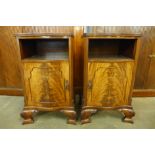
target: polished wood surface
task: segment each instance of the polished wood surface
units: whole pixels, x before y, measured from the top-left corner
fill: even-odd
[[[17,36],[19,40],[19,44],[21,51],[21,59],[30,58],[37,59],[44,58],[48,59],[52,58],[53,59],[57,59],[57,58],[61,59],[61,57],[66,59],[67,58],[69,57],[68,52],[69,49],[68,48],[69,42],[67,38],[64,39],[59,37],[60,38],[53,38],[53,35],[52,38],[47,38],[49,39],[43,37],[43,38],[38,36],[36,40],[36,38],[31,39],[33,36],[29,39],[28,40],[29,36],[26,37],[26,35],[24,38],[18,37],[19,33]]]
[[[134,90],[133,91],[132,96],[135,97],[154,97],[155,95],[155,89],[136,89]]]
[[[17,40],[19,47],[19,52],[21,56],[23,79],[24,89],[25,102],[24,109],[21,115],[24,119],[23,124],[34,123],[33,117],[34,113],[41,111],[55,111],[57,110],[63,112],[68,118],[67,122],[72,124],[76,124],[76,113],[74,109],[73,88],[73,51],[74,51],[72,43],[73,43],[73,39],[70,35],[67,38],[63,36],[59,36],[59,37],[48,34],[45,39],[45,34],[40,33],[36,39],[36,34],[27,34],[29,35],[21,34],[17,34]],[[64,59],[64,55],[59,51],[63,51],[68,54],[68,57]],[[55,59],[58,58],[57,52],[61,58],[62,59]]]
[[[153,28],[152,33],[150,37],[150,40],[151,52],[148,58],[149,58],[150,62],[150,66],[148,72],[148,76],[145,84],[145,88],[154,89],[155,89],[155,28],[154,30]]]
[[[154,89],[155,89],[155,58],[151,58],[150,63],[150,67],[149,68],[147,80],[145,84],[145,88]]]
[[[152,68],[155,68],[154,63],[151,62],[149,57],[155,50],[155,43],[154,45],[155,39],[155,27],[153,26],[95,26],[93,27],[89,27],[90,30],[89,30],[91,34],[107,33],[116,34],[114,35],[123,34],[141,34],[141,41],[140,52],[137,67],[136,75],[135,80],[134,89],[146,89],[146,93],[147,91],[147,89],[155,89],[153,82],[154,84],[155,82],[155,78],[151,78],[154,77],[154,72],[152,72]],[[149,72],[150,70],[150,74]],[[153,87],[152,85],[153,83]]]
[[[96,112],[97,110],[116,109],[123,113],[124,117],[123,121],[133,123],[132,118],[135,114],[132,107],[131,102],[132,93],[135,77],[136,70],[140,44],[140,35],[136,36],[133,42],[132,40],[134,36],[126,36],[116,35],[116,38],[110,34],[109,37],[107,34],[102,36],[94,35],[93,36],[89,35],[84,35],[84,84],[83,95],[84,93],[83,101],[83,105],[81,115],[81,122],[82,124],[90,122],[90,118],[92,114]],[[90,56],[90,53],[93,53],[93,55]]]
[[[19,56],[17,50],[18,52],[18,49],[15,37],[14,38],[14,33],[20,32],[22,31],[22,27],[18,27],[8,26],[9,27],[2,26],[4,27],[0,27],[0,64],[0,87],[3,88],[12,88],[16,89],[18,88],[22,88],[21,77],[20,71]]]
[[[3,85],[5,88],[6,78],[5,80],[4,68],[3,67],[4,65],[2,57],[3,54],[1,48],[0,51],[0,84],[1,88]]]
[[[78,94],[80,94],[80,96],[82,96],[83,80],[83,68],[84,64],[83,59],[84,55],[83,48],[83,40],[82,35],[83,37],[83,31],[84,31],[82,26],[75,26],[74,29],[74,52],[73,56],[74,66],[74,92]]]
[[[74,26],[23,26],[23,30],[22,33],[66,33],[68,34],[73,33],[74,29]]]
[[[1,90],[0,94],[4,94],[9,95],[9,90],[15,89],[15,91],[22,88],[22,84],[20,71],[20,67],[18,49],[15,36],[16,33],[50,33],[55,34],[53,33],[61,34],[68,33],[74,35],[74,51],[73,55],[74,59],[74,86],[75,92],[80,93],[82,89],[83,83],[83,70],[82,72],[83,64],[83,49],[82,38],[84,30],[84,27],[80,26],[22,26],[1,26],[0,29],[0,86]],[[155,27],[151,26],[96,26],[92,27],[89,27],[89,32],[95,34],[101,34],[106,33],[113,35],[123,34],[127,35],[140,34],[142,35],[141,39],[140,54],[138,62],[135,81],[134,88],[135,90],[142,89],[146,90],[146,96],[147,94],[147,89],[155,89],[155,81],[154,66],[155,68],[154,57],[151,55],[154,55],[155,43],[154,45],[155,39]],[[7,87],[8,91],[5,91]],[[144,95],[145,97],[145,92]]]
[[[26,105],[24,106],[34,106],[45,107],[66,106],[70,106],[69,95],[70,97],[69,92],[70,94],[71,90],[69,90],[69,63],[65,61],[64,62],[60,61],[61,62],[57,62],[45,63],[47,62],[41,63],[37,63],[33,62],[29,63],[23,63],[24,77],[25,84],[25,88],[27,99]]]
[[[34,34],[30,33],[18,33],[14,35],[19,39],[39,39],[43,38],[41,39],[59,38],[60,39],[61,37],[61,39],[65,38],[69,38],[69,37],[73,36],[73,33],[32,33]]]
[[[95,33],[93,30],[93,33],[87,32],[89,33],[84,33],[83,37],[92,38],[104,38],[102,37],[106,38],[110,38],[111,39],[112,38],[117,39],[124,38],[128,39],[129,36],[129,39],[135,38],[136,40],[136,38],[141,36],[141,34],[139,33],[135,34],[123,33],[122,32],[116,33],[108,33],[104,32],[103,34],[103,32],[99,32],[95,31]]]
[[[0,94],[3,95],[16,96],[23,96],[23,89],[19,88],[8,88],[2,87],[4,88],[0,88]]]
[[[23,95],[21,92],[23,91],[18,91],[19,89],[23,89],[22,83],[22,79],[20,71],[21,66],[20,65],[20,57],[18,51],[18,46],[16,41],[15,34],[20,33],[55,33],[62,34],[66,33],[70,34],[74,32],[74,27],[72,26],[0,26],[0,90],[1,88],[0,94],[10,95],[10,89],[12,93],[14,88],[14,93],[12,94],[16,94],[15,93]],[[7,92],[6,90],[7,88]]]
[[[134,65],[134,62],[118,62],[116,63],[114,59],[113,62],[109,63],[99,62],[101,63],[96,62],[92,63],[88,63],[88,85],[89,85],[87,89],[87,105],[89,106],[93,105],[98,107],[102,106],[107,107],[113,107],[117,106],[128,105],[128,101],[131,85],[132,77],[132,73]]]

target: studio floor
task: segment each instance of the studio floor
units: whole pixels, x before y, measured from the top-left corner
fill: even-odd
[[[9,96],[0,96],[0,128],[3,129],[78,129],[130,129],[151,129],[155,128],[155,97],[135,98],[134,97],[132,102],[134,110],[136,113],[135,117],[133,119],[135,124],[125,123],[121,121],[123,117],[121,113],[117,111],[100,111],[96,113],[96,114],[92,116],[92,122],[88,124],[81,125],[79,120],[78,122],[77,120],[77,125],[74,125],[66,124],[66,118],[62,113],[56,112],[42,112],[38,113],[35,117],[35,123],[33,124],[26,125],[22,125],[22,119],[20,116],[20,111],[21,113],[23,107],[24,101],[23,97]]]

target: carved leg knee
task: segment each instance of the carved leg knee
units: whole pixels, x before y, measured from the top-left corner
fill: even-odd
[[[132,117],[135,116],[135,111],[134,113],[133,109],[121,109],[120,111],[123,113],[124,117],[123,121],[125,122],[132,123],[133,123]]]
[[[91,115],[97,112],[97,109],[84,109],[83,111],[82,109],[81,116],[81,124],[90,123],[91,121]]]
[[[67,122],[69,124],[74,124],[75,126],[76,122],[76,112],[73,110],[62,110],[63,113],[68,117]]]
[[[23,118],[24,119],[23,124],[30,124],[34,122],[33,116],[34,112],[37,112],[34,110],[23,110],[23,113],[22,111],[21,115]]]

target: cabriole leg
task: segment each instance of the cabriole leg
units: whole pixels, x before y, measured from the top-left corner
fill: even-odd
[[[81,113],[81,124],[90,123],[91,121],[91,115],[97,112],[97,109],[83,109]]]
[[[134,123],[132,119],[132,117],[136,116],[135,115],[135,111],[134,113],[133,109],[121,109],[120,111],[122,112],[124,116],[123,121],[126,122],[130,123]]]
[[[34,122],[33,116],[35,112],[38,112],[35,110],[23,110],[22,114],[21,112],[21,116],[22,116],[24,120],[23,119],[23,124],[30,124]]]
[[[75,126],[76,122],[76,112],[73,110],[61,110],[61,112],[62,112],[68,117],[67,122],[69,124],[74,124]]]

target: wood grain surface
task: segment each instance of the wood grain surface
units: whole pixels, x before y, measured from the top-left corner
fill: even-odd
[[[142,35],[141,40],[141,44],[140,51],[137,68],[136,76],[135,80],[134,89],[147,89],[151,88],[155,89],[154,85],[152,86],[153,83],[155,83],[155,78],[153,78],[151,77],[148,72],[149,72],[149,68],[154,68],[155,67],[153,62],[150,62],[149,56],[154,50],[155,46],[154,41],[155,43],[155,28],[154,26],[150,27],[152,26],[95,26],[89,28],[90,33],[102,33],[125,34],[132,34],[139,33]],[[152,74],[154,73],[150,73]],[[149,75],[150,77],[149,79]],[[150,69],[151,70],[153,69]],[[151,72],[153,71],[150,71]]]
[[[22,81],[20,69],[20,62],[19,58],[18,47],[17,42],[15,36],[16,33],[37,33],[35,32],[41,33],[39,32],[46,33],[73,33],[74,29],[74,27],[72,26],[0,26],[0,87],[1,89],[0,94],[4,94],[8,95],[15,94],[21,94],[21,89],[23,88],[22,83]],[[19,89],[19,93],[18,91]]]
[[[135,38],[135,41],[130,42],[130,37],[134,37],[129,35],[125,36],[120,34],[113,36],[107,34],[107,35],[100,36],[93,34],[93,36],[84,36],[84,77],[83,102],[81,116],[81,122],[82,124],[91,122],[91,115],[98,110],[112,109],[116,109],[123,113],[124,116],[123,121],[133,123],[132,117],[135,115],[131,104],[132,98],[131,100],[133,87],[135,77],[135,73],[137,64],[137,60],[139,52],[140,38],[139,36]],[[93,58],[88,54],[93,52]],[[123,40],[119,41],[121,37]],[[121,56],[127,56],[124,58]],[[126,46],[131,45],[133,46]],[[104,38],[109,38],[107,39]],[[107,58],[108,55],[108,60]]]
[[[19,32],[19,33],[22,32],[22,27],[17,27],[9,26],[7,27],[3,26],[5,27],[0,27],[0,62],[1,66],[0,69],[0,87],[9,88],[20,88],[22,87],[20,70],[19,57],[18,53],[18,49],[15,37],[14,38],[14,33]]]
[[[19,52],[21,56],[22,67],[24,88],[25,104],[21,116],[24,118],[23,123],[24,124],[34,123],[33,114],[42,111],[59,111],[64,113],[67,117],[67,123],[76,124],[76,113],[74,109],[73,86],[73,47],[72,45],[73,41],[72,36],[65,37],[67,36],[53,36],[43,33],[38,33],[37,35],[33,33],[27,35],[21,34],[16,35],[19,47]],[[67,53],[68,57],[64,59],[64,52]],[[56,59],[60,57],[62,59]],[[38,58],[39,55],[39,60]]]
[[[91,87],[89,88],[88,86],[87,95],[87,105],[90,106],[102,106],[113,107],[125,105],[128,105],[129,93],[130,93],[132,77],[132,73],[134,64],[134,62],[122,62],[101,63],[96,62],[92,63],[88,63],[88,84],[91,83]]]
[[[20,70],[20,64],[18,58],[18,50],[16,40],[13,34],[20,33],[41,33],[39,32],[46,33],[74,33],[74,37],[75,49],[73,54],[74,60],[74,87],[78,89],[78,93],[82,91],[83,81],[83,47],[82,43],[83,27],[77,26],[74,27],[72,26],[21,26],[23,27],[18,26],[1,26],[0,29],[0,85],[1,91],[4,87],[4,91],[7,95],[6,87],[8,90],[12,89],[22,89],[22,86]],[[95,26],[93,27],[89,27],[89,31],[92,33],[111,33],[116,34],[120,33],[125,34],[141,33],[142,35],[141,45],[140,50],[140,54],[138,62],[134,89],[155,89],[155,78],[154,70],[155,66],[154,59],[149,57],[150,55],[154,54],[155,43],[155,27],[147,26]]]
[[[74,48],[73,59],[74,64],[73,62],[74,68],[73,66],[74,82],[74,92],[80,94],[82,94],[83,82],[83,77],[84,61],[83,63],[84,58],[83,43],[83,37],[82,39],[83,31],[83,27],[81,26],[75,26],[74,29],[74,45],[73,43]]]
[[[150,66],[148,72],[147,81],[146,79],[144,87],[147,89],[155,89],[155,27],[152,31],[152,34],[150,34],[150,53],[149,51],[150,55],[149,54],[148,58],[150,62]]]
[[[24,106],[34,106],[47,107],[64,106],[64,105],[68,106],[70,105],[69,96],[70,91],[69,86],[69,63],[66,61],[60,61],[62,62],[40,63],[34,63],[36,62],[30,63],[23,63],[24,75],[25,88],[27,104]]]
[[[74,27],[72,26],[23,26],[23,33],[72,33],[74,31]]]

